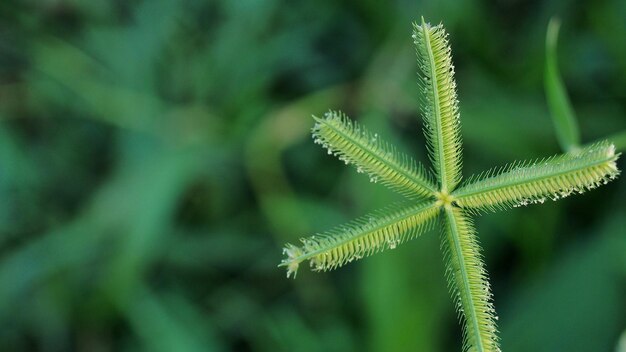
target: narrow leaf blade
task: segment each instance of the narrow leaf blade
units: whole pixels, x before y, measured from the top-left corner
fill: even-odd
[[[614,145],[604,141],[585,148],[577,152],[568,153],[541,160],[516,163],[503,167],[490,170],[478,177],[478,181],[469,180],[468,184],[452,193],[457,205],[466,208],[478,210],[489,210],[493,211],[535,203],[542,203],[548,198],[555,200],[562,198],[574,193],[581,193],[607,183],[617,177],[620,172],[615,164],[620,154],[616,154]]]
[[[283,252],[287,256],[279,265],[287,267],[287,277],[293,274],[295,278],[300,263],[309,259],[313,271],[325,271],[334,269],[348,263],[388,248],[393,249],[398,245],[416,237],[432,228],[433,220],[439,212],[439,207],[435,206],[434,202],[408,206],[387,208],[363,217],[324,233],[301,239],[302,245],[298,246],[287,244]]]
[[[451,56],[451,49],[443,25],[433,26],[424,22],[423,17],[420,25],[414,23],[414,38],[420,75],[418,80],[421,93],[421,104],[424,123],[424,129],[428,144],[429,153],[439,180],[442,192],[451,192],[461,180],[462,157],[461,152],[462,146],[460,132],[460,119],[454,74],[454,68]]]
[[[549,23],[546,38],[546,62],[544,74],[544,83],[547,100],[558,141],[563,151],[575,151],[580,145],[580,134],[577,121],[558,68],[557,51],[557,44],[560,21],[556,18],[552,18]]]
[[[327,149],[329,154],[334,154],[347,164],[353,164],[359,173],[368,173],[371,182],[379,182],[392,190],[412,199],[423,199],[434,196],[435,188],[434,183],[422,165],[410,157],[397,151],[393,146],[383,140],[376,134],[371,133],[339,112],[327,112],[323,119],[315,118],[317,122],[313,128],[312,133],[315,143],[320,144]]]

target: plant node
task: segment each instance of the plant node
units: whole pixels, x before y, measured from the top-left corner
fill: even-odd
[[[436,205],[438,206],[442,206],[447,208],[452,206],[452,204],[455,200],[453,196],[447,192],[443,191],[439,192],[435,192],[435,196],[437,199]]]

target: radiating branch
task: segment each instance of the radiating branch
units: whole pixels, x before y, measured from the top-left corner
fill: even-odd
[[[368,173],[371,182],[378,182],[409,198],[416,199],[424,199],[433,196],[436,190],[432,180],[423,166],[407,155],[399,152],[396,148],[380,138],[377,134],[372,134],[339,112],[328,112],[323,119],[314,117],[317,122],[312,131],[315,142],[327,149],[329,154],[334,154],[347,164],[353,164],[359,173]]]
[[[316,271],[327,271],[388,248],[393,249],[399,244],[416,237],[430,229],[436,216],[440,211],[434,201],[415,205],[390,207],[357,219],[351,222],[324,233],[301,239],[302,245],[298,247],[288,243],[284,249],[285,258],[280,265],[287,267],[287,277],[293,274],[295,278],[300,263],[309,259],[312,268]]]
[[[460,208],[448,206],[445,209],[445,225],[442,247],[447,265],[446,273],[448,278],[449,287],[456,302],[456,308],[463,323],[464,328],[463,339],[463,351],[499,351],[498,345],[497,330],[495,322],[496,317],[486,270],[482,261],[482,257],[474,228],[470,220],[465,216]]]
[[[457,204],[462,207],[494,211],[538,202],[542,203],[547,199],[557,200],[574,193],[581,193],[607,183],[617,177],[619,172],[615,163],[620,154],[616,154],[614,145],[605,141],[583,149],[577,152],[569,153],[541,160],[521,162],[490,170],[478,176],[477,180],[469,179],[468,184],[453,192],[453,196]]]
[[[447,193],[453,190],[460,181],[461,177],[462,156],[461,152],[460,119],[454,74],[454,68],[451,57],[451,49],[448,42],[447,35],[442,25],[433,27],[425,23],[423,17],[420,25],[415,23],[413,36],[416,49],[420,75],[418,80],[421,92],[420,98],[425,126],[425,133],[431,158],[441,186],[441,191]]]

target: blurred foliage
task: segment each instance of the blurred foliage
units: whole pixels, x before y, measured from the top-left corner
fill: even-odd
[[[553,120],[555,133],[559,142],[561,148],[564,152],[575,151],[580,147],[580,133],[574,112],[569,99],[558,70],[557,46],[558,33],[561,21],[557,18],[551,18],[548,27],[546,37],[546,59],[544,75],[544,85],[546,93],[546,99],[551,112],[551,116]]]
[[[498,163],[559,152],[543,94],[544,40],[549,17],[560,15],[559,68],[579,121],[582,140],[593,140],[626,129],[626,23],[626,2],[620,0],[523,2],[411,1],[198,1],[11,0],[0,3],[0,350],[145,350],[446,351],[459,349],[458,326],[443,278],[438,233],[432,233],[399,248],[328,274],[301,272],[296,282],[286,280],[278,265],[282,243],[332,226],[396,199],[384,189],[363,188],[369,180],[348,170],[310,142],[311,114],[320,114],[329,108],[341,108],[413,155],[425,157],[416,97],[415,68],[409,23],[423,15],[432,22],[443,21],[451,33],[461,106],[467,175]],[[477,219],[492,280],[504,351],[614,351],[626,326],[626,244],[625,239],[626,185],[620,180],[587,194],[540,207],[529,207]]]

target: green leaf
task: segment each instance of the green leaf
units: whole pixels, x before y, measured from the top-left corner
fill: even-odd
[[[576,118],[558,69],[557,52],[557,43],[560,21],[556,18],[552,18],[549,23],[546,38],[546,62],[544,76],[544,82],[547,100],[557,137],[562,150],[566,152],[571,151],[575,151],[580,146],[580,133]]]
[[[384,141],[376,134],[371,133],[339,112],[332,112],[325,113],[325,119],[314,117],[317,122],[312,131],[314,141],[327,149],[329,154],[334,154],[347,164],[353,164],[359,173],[368,173],[371,181],[380,183],[409,198],[422,199],[433,196],[436,191],[434,184],[423,166],[410,157],[397,151],[395,147]]]
[[[465,185],[451,194],[460,207],[494,211],[534,203],[542,203],[548,198],[555,200],[565,197],[573,193],[581,193],[607,183],[616,178],[619,172],[615,163],[620,154],[616,154],[614,145],[605,141],[593,145],[578,152],[568,153],[541,160],[518,162],[499,168],[492,169],[478,176],[476,181],[472,177]]]
[[[283,252],[287,257],[278,265],[287,267],[287,278],[293,273],[295,279],[299,264],[308,259],[314,271],[327,271],[341,266],[354,260],[360,259],[388,248],[393,249],[398,245],[416,237],[432,227],[433,220],[440,211],[433,201],[419,204],[401,207],[393,206],[362,217],[329,231],[306,238],[301,239],[302,244],[301,248],[291,244],[286,245]]]
[[[463,344],[463,351],[499,351],[498,343],[495,311],[492,302],[492,296],[486,270],[482,261],[480,250],[475,231],[470,219],[466,217],[461,209],[455,207],[445,206],[446,222],[442,246],[447,265],[446,273],[452,295],[456,302],[456,308],[464,323]]]
[[[422,20],[421,26],[414,23],[414,32],[413,36],[416,49],[420,75],[418,82],[422,94],[421,99],[425,133],[428,143],[429,152],[443,192],[451,192],[460,181],[462,161],[460,127],[460,117],[454,77],[454,67],[452,63],[451,51],[443,25],[433,27]]]

